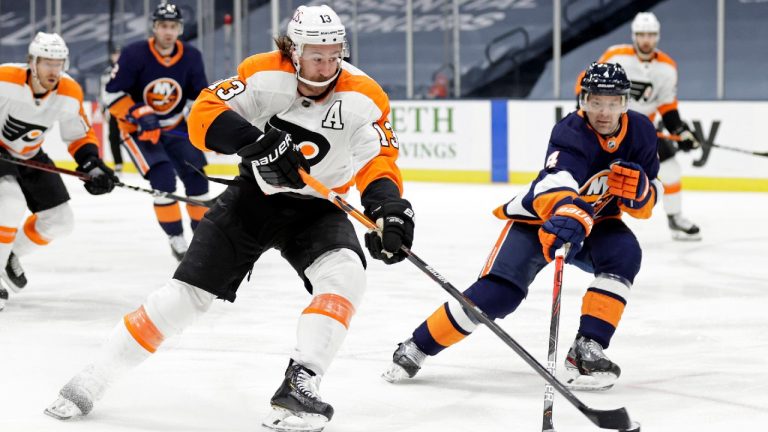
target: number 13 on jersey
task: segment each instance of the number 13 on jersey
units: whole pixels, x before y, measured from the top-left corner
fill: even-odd
[[[390,122],[386,120],[379,120],[378,122],[372,123],[373,128],[376,130],[379,136],[380,142],[383,147],[391,147],[399,149],[399,143],[396,135],[392,127]]]

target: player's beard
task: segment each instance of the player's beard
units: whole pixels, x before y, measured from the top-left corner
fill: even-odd
[[[43,88],[47,91],[51,91],[57,86],[60,79],[60,74],[47,74],[44,76],[38,74],[38,81]]]

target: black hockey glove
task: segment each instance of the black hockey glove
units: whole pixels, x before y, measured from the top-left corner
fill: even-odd
[[[679,135],[681,139],[678,143],[678,149],[687,152],[700,147],[700,141],[696,138],[695,134],[691,131],[687,124],[683,123],[682,127],[675,131],[674,130],[674,134]]]
[[[85,188],[91,195],[99,195],[111,192],[114,188],[119,179],[114,175],[114,171],[105,165],[101,159],[95,156],[91,156],[84,160],[82,164],[77,167],[77,171],[88,174],[91,178],[83,183]]]
[[[258,173],[264,181],[273,186],[300,189],[306,186],[298,171],[301,168],[310,173],[310,165],[297,145],[293,143],[289,134],[276,128],[272,128],[253,143],[245,146],[236,153],[243,158],[245,162],[251,164],[254,173]]]
[[[398,198],[383,201],[374,206],[372,211],[365,214],[381,228],[381,232],[371,231],[365,234],[365,244],[371,256],[382,261],[387,264],[394,264],[403,260],[408,256],[400,249],[401,245],[411,248],[414,236],[414,212],[409,202],[404,199]]]

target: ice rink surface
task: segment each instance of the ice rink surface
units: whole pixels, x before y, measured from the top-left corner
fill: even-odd
[[[155,219],[150,196],[120,188],[108,196],[90,197],[75,180],[67,179],[77,223],[73,234],[22,260],[30,282],[24,293],[13,295],[0,317],[0,432],[47,431],[258,431],[272,394],[280,383],[294,341],[297,318],[310,299],[293,270],[273,251],[262,257],[234,304],[217,301],[210,312],[108,391],[86,420],[64,424],[42,414],[64,383],[93,358],[116,322],[171,276],[176,264]],[[643,245],[644,261],[619,329],[607,353],[624,372],[613,391],[595,394],[576,393],[591,408],[610,409],[625,406],[646,431],[758,431],[768,423],[768,234],[766,193],[685,193],[684,212],[702,227],[704,241],[685,243],[671,241],[661,205],[649,222],[626,218]],[[326,432],[482,431],[486,432],[541,431],[544,382],[528,365],[484,327],[463,342],[430,359],[415,380],[393,386],[380,378],[396,345],[449,295],[407,261],[391,267],[373,261],[369,266],[367,296],[354,319],[344,346],[323,381],[320,393],[337,411]],[[474,280],[503,224],[489,213],[519,190],[519,186],[406,183],[406,195],[417,213],[415,252],[462,290]],[[553,268],[547,267],[534,282],[527,300],[500,325],[541,362],[546,360]],[[577,329],[581,298],[592,276],[566,265],[560,333],[559,368]],[[562,397],[555,397],[555,426],[561,432],[599,430]],[[126,175],[125,182],[147,187],[136,175]]]

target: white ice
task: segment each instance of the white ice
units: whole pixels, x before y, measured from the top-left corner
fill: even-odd
[[[64,424],[42,414],[68,379],[93,358],[114,324],[171,276],[176,266],[166,241],[155,221],[149,195],[121,189],[107,196],[91,197],[74,181],[67,179],[76,216],[75,233],[22,260],[30,281],[24,292],[13,296],[0,316],[0,431],[257,431],[271,396],[279,384],[292,347],[297,318],[310,299],[292,269],[273,251],[262,257],[234,303],[216,302],[209,313],[107,392],[86,420]],[[614,390],[600,394],[576,393],[588,406],[602,410],[625,406],[646,431],[724,431],[761,430],[768,422],[768,290],[766,194],[686,192],[684,212],[702,227],[702,243],[672,242],[661,206],[650,221],[629,220],[644,248],[644,262],[623,319],[608,354],[624,371]],[[336,415],[325,431],[541,431],[544,382],[526,363],[485,328],[426,363],[417,379],[395,386],[380,379],[396,345],[449,295],[408,262],[389,267],[374,261],[369,265],[367,297],[353,320],[348,338],[321,386],[323,398],[335,406]],[[521,188],[517,186],[408,183],[405,191],[418,213],[414,251],[461,290],[473,281],[502,226],[489,212]],[[519,311],[499,323],[540,362],[546,359],[553,269],[543,270]],[[579,322],[580,299],[592,276],[566,266],[558,363],[562,362]],[[562,397],[556,396],[554,420],[558,431],[596,431],[596,427]],[[127,175],[125,182],[145,186],[136,175]]]

